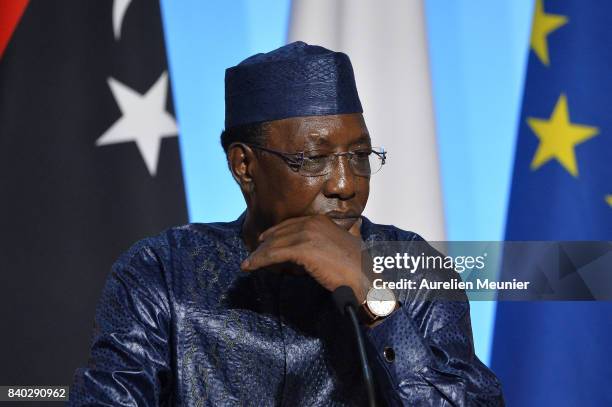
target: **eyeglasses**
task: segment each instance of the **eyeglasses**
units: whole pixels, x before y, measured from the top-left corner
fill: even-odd
[[[347,156],[350,165],[355,175],[362,176],[369,176],[379,171],[386,162],[386,156],[387,152],[381,147],[372,147],[353,151],[324,154],[320,154],[316,152],[305,152],[289,153],[275,150],[253,144],[243,143],[253,148],[258,149],[278,156],[283,159],[288,166],[294,171],[304,176],[321,176],[329,174],[332,170],[336,157]]]

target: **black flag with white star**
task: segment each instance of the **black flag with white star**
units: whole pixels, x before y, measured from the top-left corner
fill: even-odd
[[[86,365],[96,303],[112,263],[136,240],[188,221],[178,143],[178,126],[174,114],[159,2],[155,0],[56,1],[42,0],[0,0],[0,166],[0,325],[0,385],[70,385],[76,367]]]

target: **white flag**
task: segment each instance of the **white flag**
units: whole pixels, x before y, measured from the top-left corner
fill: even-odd
[[[372,176],[370,197],[365,214],[377,223],[390,224],[419,233],[428,240],[444,240],[444,222],[438,158],[436,143],[423,5],[422,0],[293,0],[288,42],[299,40],[348,54],[353,65],[359,94],[364,110],[364,116],[375,146],[383,146],[388,152],[388,161],[380,172]]]

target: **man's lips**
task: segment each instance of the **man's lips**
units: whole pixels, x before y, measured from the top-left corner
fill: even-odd
[[[331,219],[335,224],[348,231],[355,223],[359,219],[361,215],[359,212],[348,210],[350,211],[331,211],[324,214]]]
[[[349,219],[353,219],[353,220],[360,217],[362,215],[358,212],[354,211],[339,211],[333,210],[335,211],[330,211],[325,214],[327,216],[332,219],[336,220]]]

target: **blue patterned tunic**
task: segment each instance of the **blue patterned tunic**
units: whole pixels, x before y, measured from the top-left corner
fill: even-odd
[[[88,366],[76,371],[68,405],[149,406],[163,405],[204,406],[365,406],[366,396],[351,326],[336,310],[329,293],[310,277],[262,270],[246,274],[238,266],[249,254],[240,236],[244,214],[234,222],[186,225],[169,229],[158,236],[140,241],[118,259],[108,278],[96,311],[96,323]],[[372,328],[364,328],[370,359],[383,403],[390,405],[433,406],[503,405],[500,385],[495,376],[475,357],[471,333],[468,301],[415,301],[406,297],[405,291],[398,294],[402,306],[380,324]],[[374,224],[363,216],[361,231],[364,241],[421,240],[418,235],[390,226]],[[385,347],[394,349],[395,359],[391,362],[383,355]]]

